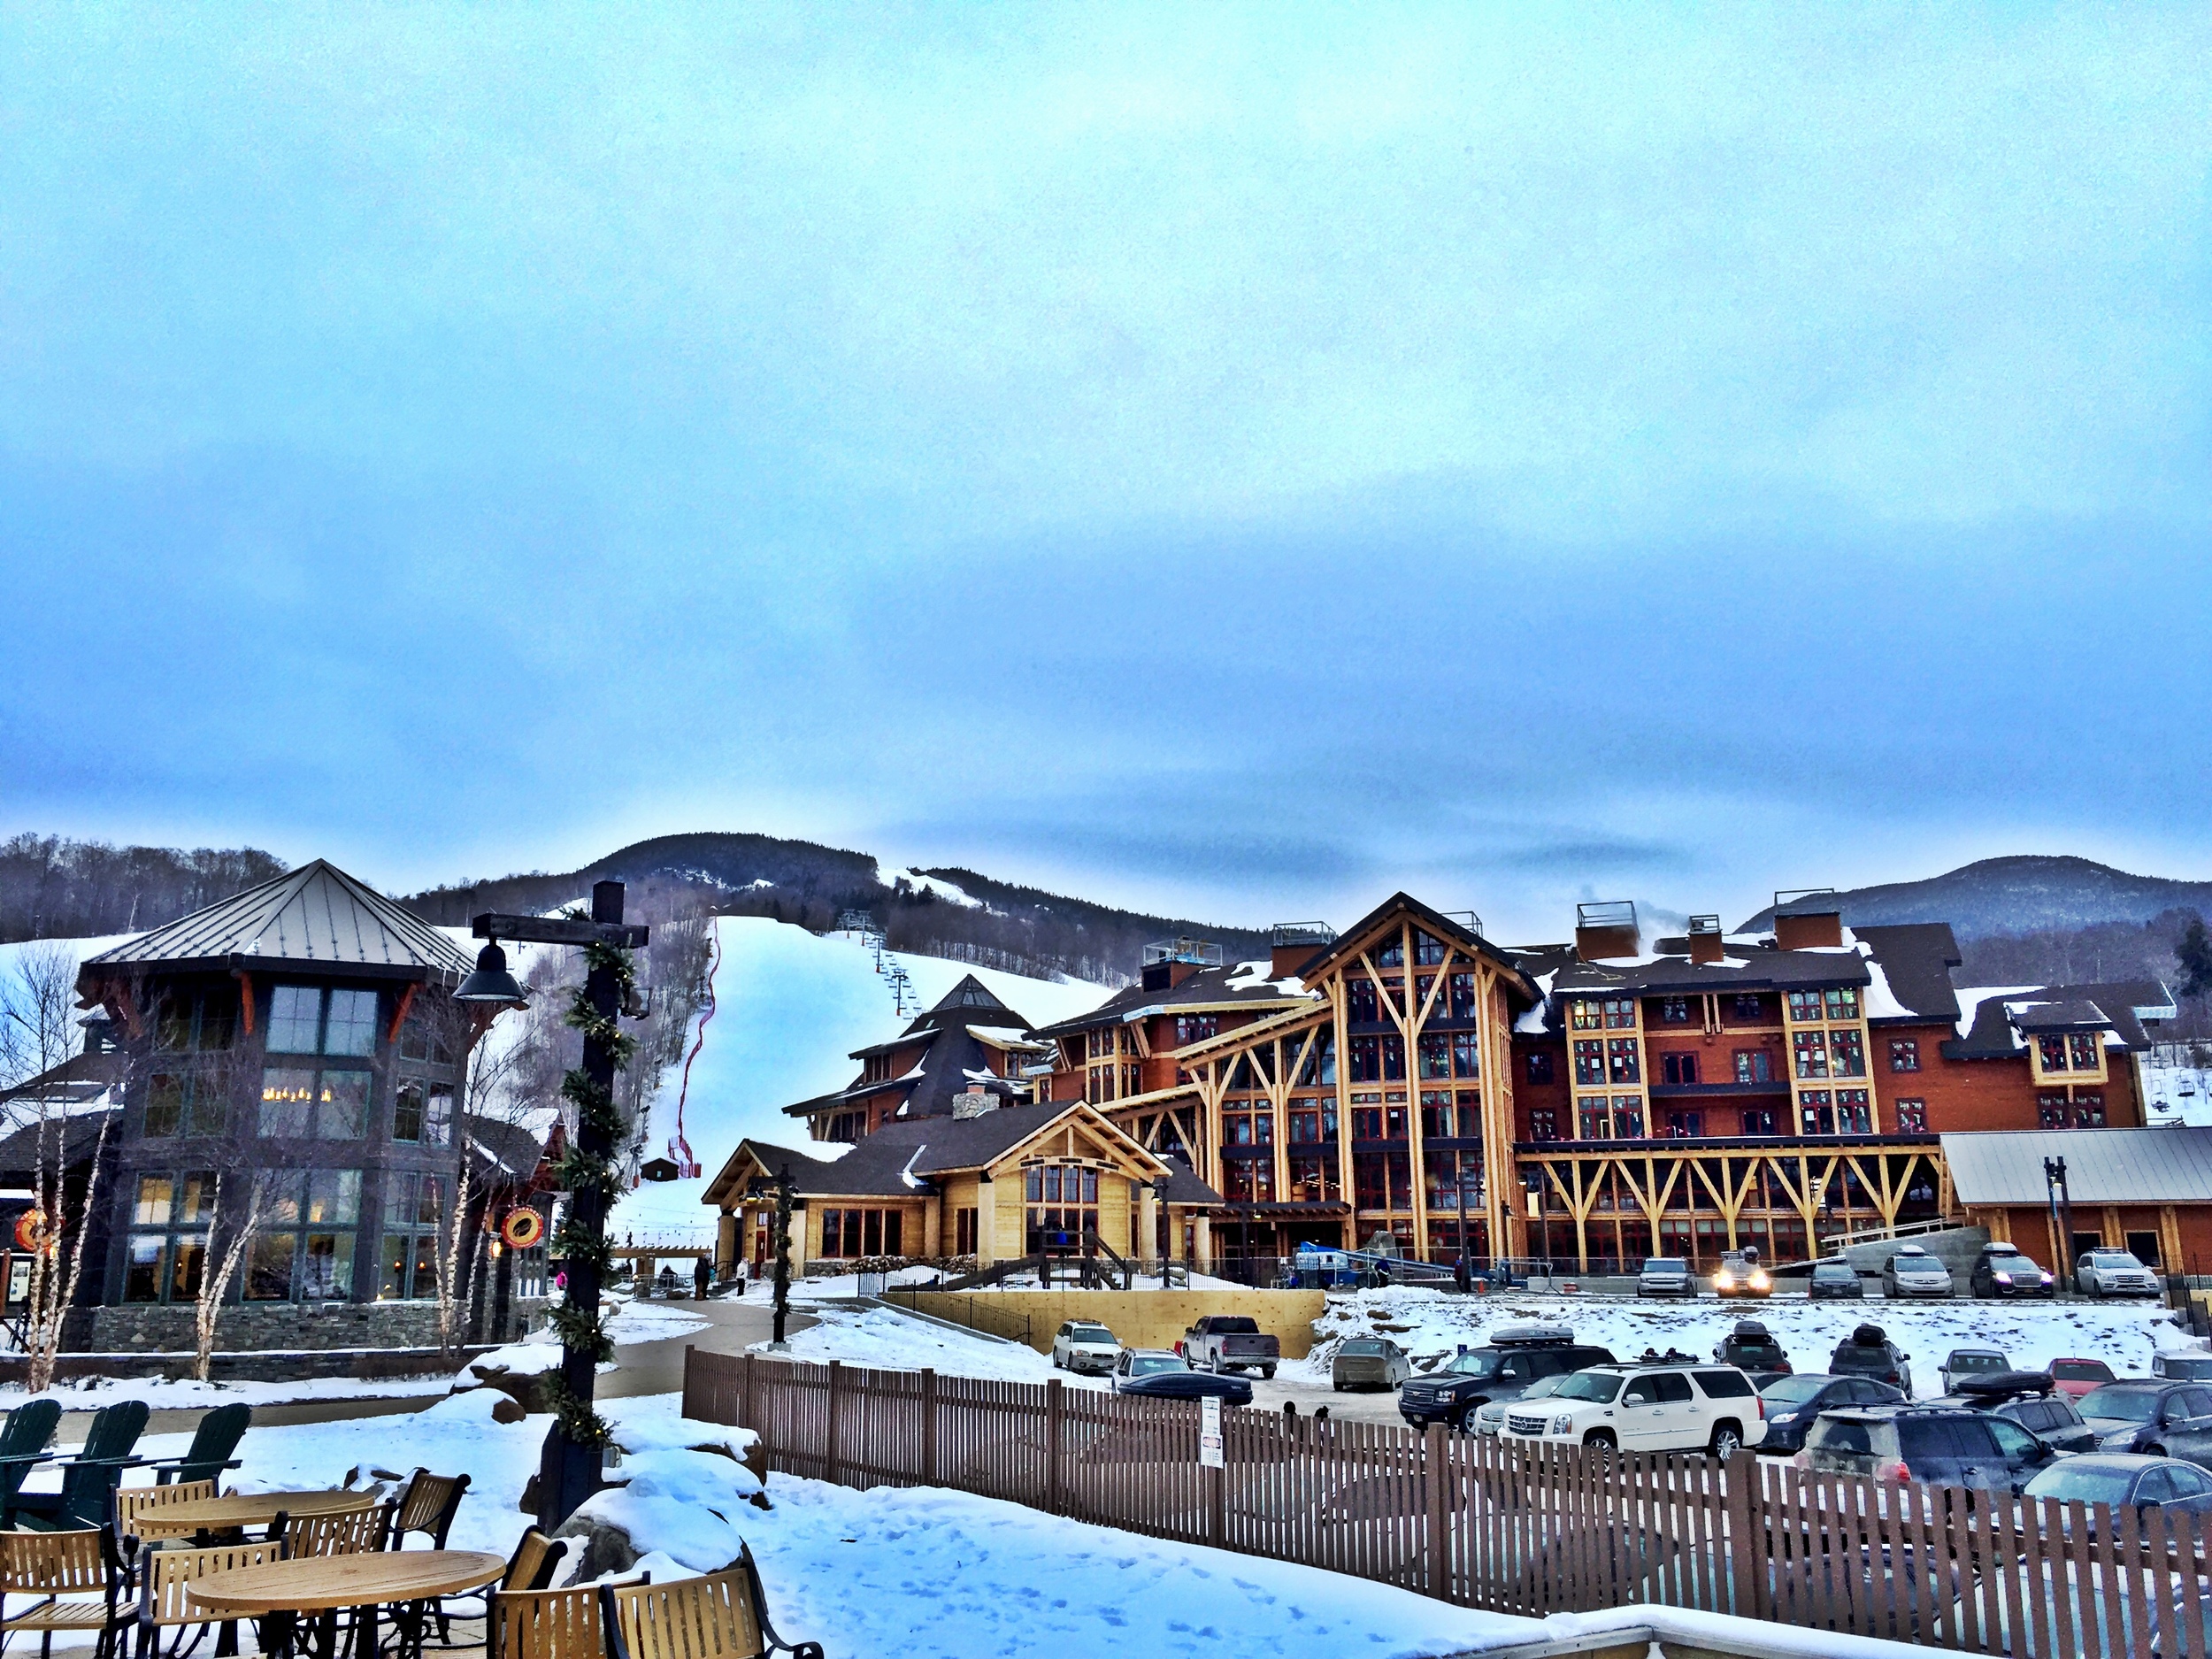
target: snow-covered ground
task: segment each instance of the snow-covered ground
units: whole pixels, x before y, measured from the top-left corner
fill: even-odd
[[[791,1357],[818,1364],[833,1359],[847,1364],[888,1370],[934,1369],[943,1374],[1038,1384],[1056,1376],[1048,1357],[1018,1343],[997,1342],[948,1330],[890,1310],[817,1308],[811,1315],[821,1322],[789,1338]],[[1071,1377],[1064,1379],[1070,1386],[1104,1387],[1103,1379]]]
[[[1537,1322],[1567,1325],[1580,1338],[1629,1359],[1651,1348],[1708,1355],[1739,1317],[1758,1318],[1777,1336],[1798,1371],[1822,1371],[1835,1345],[1860,1323],[1878,1324],[1910,1357],[1916,1393],[1926,1397],[1939,1391],[1938,1366],[1954,1347],[1997,1346],[2018,1366],[2039,1368],[2056,1357],[2102,1358],[2119,1374],[2147,1374],[2154,1350],[2189,1346],[2163,1309],[2140,1303],[1822,1302],[1793,1298],[1757,1303],[1702,1300],[1690,1303],[1518,1294],[1468,1298],[1425,1289],[1392,1288],[1333,1297],[1316,1328],[1320,1338],[1306,1359],[1284,1363],[1286,1379],[1326,1384],[1336,1348],[1346,1336],[1381,1332],[1419,1357],[1453,1353],[1459,1344],[1476,1345],[1493,1326]]]
[[[2212,1126],[2212,1064],[2199,1065],[2145,1064],[2145,1098],[2149,1121],[2154,1125],[2182,1124],[2193,1126]],[[2212,1045],[2205,1045],[2201,1052],[2212,1056]]]
[[[50,1392],[66,1411],[90,1411],[125,1399],[143,1400],[152,1409],[203,1409],[234,1402],[263,1405],[306,1402],[386,1398],[442,1394],[449,1385],[449,1378],[442,1373],[430,1377],[399,1379],[304,1378],[280,1381],[196,1382],[109,1378],[62,1381]],[[0,1410],[11,1409],[27,1397],[21,1386],[0,1386]]]

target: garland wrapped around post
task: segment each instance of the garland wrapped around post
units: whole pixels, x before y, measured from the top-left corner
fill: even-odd
[[[548,1315],[565,1349],[561,1374],[548,1380],[546,1392],[567,1441],[580,1448],[604,1448],[611,1431],[592,1404],[589,1384],[597,1365],[612,1358],[614,1349],[600,1313],[600,1286],[613,1260],[603,1226],[606,1210],[618,1193],[619,1175],[610,1154],[623,1127],[611,1086],[613,1073],[631,1057],[636,1041],[618,1029],[616,1011],[634,1002],[637,979],[630,951],[603,942],[585,946],[588,981],[573,998],[565,1019],[585,1038],[584,1064],[565,1074],[561,1095],[577,1110],[578,1130],[554,1171],[559,1186],[572,1196],[549,1252],[565,1264],[567,1293]]]

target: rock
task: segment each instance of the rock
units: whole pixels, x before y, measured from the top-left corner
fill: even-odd
[[[519,1405],[525,1414],[543,1416],[555,1409],[545,1393],[549,1381],[557,1380],[557,1371],[518,1373],[503,1365],[489,1365],[479,1361],[469,1367],[470,1373],[480,1379],[484,1386],[506,1394]],[[515,1420],[498,1417],[501,1422]]]
[[[523,1513],[534,1517],[539,1513],[539,1475],[534,1472],[530,1475],[518,1502],[518,1508]]]
[[[492,1412],[493,1422],[502,1424],[517,1424],[524,1421],[527,1414],[522,1403],[511,1395],[502,1391],[502,1397],[494,1403]]]
[[[588,1506],[572,1516],[553,1534],[557,1539],[582,1540],[580,1562],[570,1580],[579,1582],[628,1571],[642,1554],[635,1548],[626,1528],[592,1514]]]

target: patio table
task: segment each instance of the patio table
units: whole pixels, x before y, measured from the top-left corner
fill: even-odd
[[[372,1552],[292,1559],[211,1574],[186,1586],[188,1601],[219,1618],[273,1615],[282,1620],[280,1647],[288,1646],[291,1615],[319,1614],[318,1650],[327,1658],[334,1651],[335,1614],[342,1609],[356,1609],[364,1633],[355,1650],[364,1655],[375,1654],[377,1609],[388,1604],[411,1606],[439,1597],[480,1589],[497,1580],[506,1566],[504,1557],[483,1551],[414,1550]],[[419,1619],[411,1634],[419,1639]]]

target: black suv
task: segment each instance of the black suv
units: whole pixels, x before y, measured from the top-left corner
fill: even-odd
[[[1951,1395],[1935,1403],[1978,1409],[2017,1424],[2051,1448],[2067,1454],[2098,1450],[2099,1437],[2067,1397],[2056,1392],[2056,1385],[2047,1371],[2008,1371],[1963,1377]]]
[[[1849,1474],[1885,1481],[1973,1488],[2016,1495],[2034,1476],[2060,1455],[2018,1425],[2006,1419],[1962,1409],[1933,1405],[1832,1410],[1822,1413],[1807,1434],[1802,1459],[1816,1472]]]
[[[1970,1273],[1970,1294],[1978,1297],[2036,1296],[2051,1299],[2055,1294],[2055,1275],[2041,1269],[2033,1260],[2009,1243],[1993,1242],[1981,1248]]]
[[[1752,1376],[1755,1385],[1762,1387],[1775,1378],[1791,1374],[1793,1368],[1783,1348],[1761,1320],[1752,1319],[1737,1320],[1731,1333],[1712,1350],[1715,1360],[1738,1367]]]
[[[1865,1376],[1896,1387],[1909,1396],[1912,1391],[1908,1356],[1887,1338],[1879,1326],[1863,1323],[1855,1328],[1848,1338],[1837,1345],[1827,1369],[1831,1374]]]
[[[1593,1365],[1615,1363],[1615,1356],[1603,1347],[1576,1344],[1571,1332],[1561,1326],[1508,1326],[1493,1332],[1487,1344],[1463,1348],[1434,1371],[1407,1380],[1399,1390],[1399,1410],[1406,1422],[1418,1429],[1440,1421],[1472,1435],[1475,1412],[1486,1402],[1516,1399],[1538,1379],[1577,1371]]]

